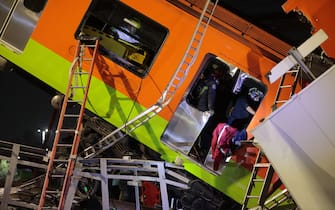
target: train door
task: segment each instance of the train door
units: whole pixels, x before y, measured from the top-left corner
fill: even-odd
[[[161,138],[163,142],[167,144],[176,150],[188,156],[195,142],[211,116],[215,112],[214,102],[215,104],[216,91],[218,83],[218,79],[216,77],[222,74],[230,72],[231,67],[215,57],[214,55],[208,54],[205,58],[197,74],[180,103]]]
[[[240,70],[236,67],[226,62],[212,54],[207,54],[198,72],[193,81],[190,85],[165,130],[161,138],[162,141],[173,149],[184,154],[198,162],[207,166],[207,168],[212,169],[212,162],[208,155],[211,147],[212,134],[214,130],[219,123],[225,123],[230,124],[240,130],[246,129],[252,118],[253,114],[248,114],[246,110],[241,110],[241,102],[248,101],[254,112],[256,111],[267,90],[265,85],[258,80]]]

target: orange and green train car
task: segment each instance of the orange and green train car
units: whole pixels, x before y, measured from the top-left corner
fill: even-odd
[[[86,108],[118,128],[158,101],[176,71],[186,52],[206,1],[202,0],[142,0],[138,1],[126,0],[47,0],[5,0],[3,4],[8,16],[1,17],[0,55],[61,93],[65,92],[68,79],[69,69],[75,53],[76,38],[82,34],[100,37],[100,53],[91,83]],[[249,181],[252,160],[241,163],[240,160],[244,155],[235,154],[229,164],[220,172],[215,171],[202,162],[194,158],[193,147],[197,142],[197,138],[208,119],[208,113],[199,109],[187,99],[190,94],[208,67],[227,66],[235,86],[239,74],[245,74],[263,88],[264,97],[251,121],[246,126],[247,132],[257,126],[258,122],[270,114],[278,86],[278,82],[270,84],[266,74],[281,60],[286,57],[287,53],[292,47],[254,25],[242,19],[220,6],[216,6],[210,24],[205,33],[195,61],[190,68],[183,82],[168,105],[153,118],[129,135],[160,154],[162,159],[172,162],[177,158],[182,159],[185,170],[242,204]],[[329,56],[335,55],[335,50],[332,46],[334,32],[328,15],[335,9],[330,0],[316,2],[310,1],[297,2],[292,0],[283,5],[284,11],[299,10],[310,20],[314,30],[321,28],[331,37],[322,46]],[[183,118],[177,114],[183,105],[194,112],[195,118],[185,118],[196,120],[205,119],[202,123],[197,122],[198,127],[182,127],[174,130],[175,120]],[[187,142],[175,142],[173,135],[183,136],[189,133],[193,134]],[[225,120],[230,111],[223,107],[221,119]],[[182,143],[188,144],[186,148],[181,148]],[[176,130],[179,131],[171,134],[167,132]],[[227,108],[232,105],[227,103]]]

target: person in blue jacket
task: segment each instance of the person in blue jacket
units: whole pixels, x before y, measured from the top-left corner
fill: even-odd
[[[214,112],[216,96],[216,93],[218,85],[219,79],[222,75],[223,74],[223,70],[218,67],[214,65],[210,65],[208,70],[204,71],[204,73],[202,74],[198,83],[194,89],[191,94],[191,100],[193,105],[199,110],[203,112],[208,112],[211,114],[215,113]]]
[[[261,101],[265,94],[256,87],[252,87],[248,89],[246,93],[242,94],[240,94],[237,98],[234,106],[228,118],[228,122],[227,123],[231,125],[231,123],[235,120],[239,119],[240,120],[244,120],[245,127],[247,125],[255,114],[256,111]]]
[[[200,83],[201,83],[199,88],[198,102],[196,107],[201,111],[206,111],[213,112],[214,108],[215,99],[216,95],[217,81],[214,74],[211,74],[206,77],[204,77]]]

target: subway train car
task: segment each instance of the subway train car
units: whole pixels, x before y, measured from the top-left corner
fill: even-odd
[[[117,128],[121,128],[128,135],[158,153],[164,161],[181,163],[187,171],[242,205],[249,181],[251,172],[255,159],[253,151],[254,145],[246,142],[253,138],[249,131],[257,126],[260,121],[272,112],[280,80],[269,83],[268,74],[273,67],[288,55],[289,50],[296,46],[288,44],[224,8],[216,1],[194,0],[157,0],[153,1],[111,0],[34,0],[5,0],[0,3],[1,8],[0,55],[63,95],[67,89],[69,70],[76,53],[76,42],[83,37],[95,37],[99,39],[99,46],[85,108],[95,115]],[[330,0],[317,3],[310,1],[304,1],[298,4],[294,1],[287,1],[283,6],[285,12],[297,12],[311,24],[311,35],[322,28],[329,37],[322,46],[322,54],[333,58],[335,49],[332,45],[335,29],[331,27],[333,4]],[[212,134],[217,124],[229,122],[240,130],[246,129],[245,142],[236,149],[229,160],[221,161],[216,167],[212,157],[211,148]],[[252,100],[253,114],[248,114],[244,120],[231,120],[239,99],[244,97]],[[128,133],[125,125],[154,106],[159,107],[150,118]],[[303,84],[297,84],[297,89],[303,88]]]

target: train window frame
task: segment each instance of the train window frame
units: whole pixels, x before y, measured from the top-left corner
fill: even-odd
[[[228,123],[230,112],[236,104],[237,99],[241,96],[249,96],[249,89],[255,87],[262,92],[255,110],[256,113],[267,92],[267,88],[265,84],[256,78],[213,54],[209,53],[205,56],[199,68],[192,81],[189,85],[182,99],[164,131],[161,137],[161,141],[173,149],[183,154],[189,158],[203,165],[207,169],[212,172],[221,174],[224,164],[220,164],[219,169],[215,172],[212,166],[213,162],[210,151],[210,144],[212,137],[212,132],[218,124],[223,122]],[[198,108],[195,104],[191,102],[189,96],[201,79],[202,74],[208,75],[212,69],[220,68],[223,72],[227,73],[226,78],[220,81],[225,85],[220,90],[216,90],[215,107],[213,113]],[[254,116],[253,115],[243,120],[238,120],[234,125],[239,131],[247,128]],[[218,97],[222,97],[222,100],[218,101]],[[257,93],[253,96],[257,97]]]
[[[114,0],[110,1],[102,0],[96,0],[92,2],[75,33],[75,37],[78,39],[81,33],[92,36],[97,36],[101,39],[99,49],[100,53],[112,61],[138,76],[144,78],[149,72],[153,63],[168,36],[169,32],[167,28],[148,17],[125,4],[119,1]]]
[[[215,68],[219,69],[224,72],[220,76],[226,75],[223,82],[226,87],[225,88],[230,90],[228,92],[233,95],[227,98],[233,97],[229,99],[232,102],[223,107],[227,109],[224,114],[228,114],[229,109],[233,106],[236,100],[239,96],[248,94],[241,88],[249,88],[244,86],[243,85],[243,80],[246,79],[248,80],[248,86],[254,86],[261,90],[263,94],[261,100],[258,105],[257,109],[267,92],[267,88],[265,84],[256,78],[233,65],[210,53],[208,53],[205,57],[202,64],[199,69],[198,73],[195,75],[194,80],[190,85],[184,97],[188,105],[189,105],[201,112],[205,112],[209,111],[211,115],[212,114],[218,111],[217,104],[215,106],[213,103],[213,111],[208,107],[205,109],[197,107],[196,103],[191,98],[192,94],[198,86],[206,76],[210,76],[210,71],[215,71]],[[216,84],[215,90],[217,95],[219,80],[215,79]],[[218,118],[222,121],[228,120],[225,118]],[[213,100],[217,103],[217,98]],[[227,85],[227,81],[231,83]]]

